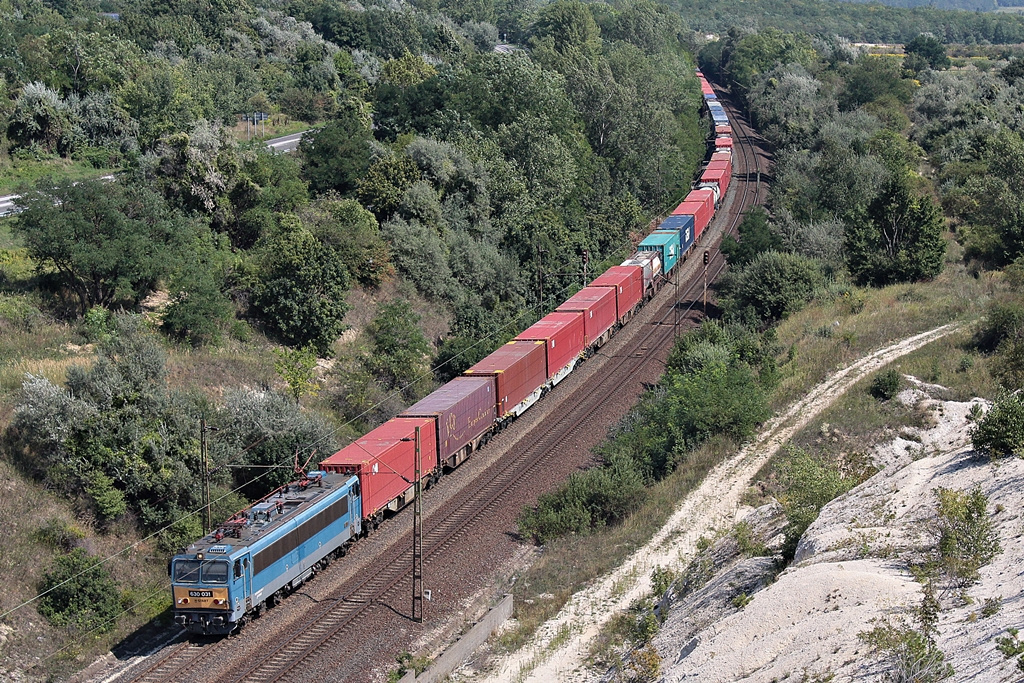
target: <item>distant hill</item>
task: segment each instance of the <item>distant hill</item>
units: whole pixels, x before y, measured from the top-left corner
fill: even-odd
[[[1002,8],[1019,8],[1023,10],[1021,0],[839,0],[841,1],[862,4],[880,3],[889,6],[906,8],[921,7],[930,7],[935,9],[950,10],[981,11],[981,12],[996,11]]]

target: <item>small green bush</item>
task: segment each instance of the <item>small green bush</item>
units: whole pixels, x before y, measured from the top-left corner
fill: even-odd
[[[975,450],[991,457],[1015,456],[1024,458],[1024,394],[1007,395],[999,400],[995,404],[981,420],[977,421],[971,433],[972,442]]]
[[[790,446],[786,451],[786,455],[776,466],[779,483],[778,499],[787,517],[785,556],[792,557],[801,536],[816,518],[824,505],[852,488],[861,480],[857,477],[846,475],[835,461],[824,456],[816,456],[802,449]]]
[[[903,380],[902,376],[896,369],[889,369],[877,375],[871,383],[869,391],[871,395],[880,401],[886,401],[890,400],[896,396],[902,388]]]
[[[55,626],[71,628],[82,632],[94,630],[108,632],[113,629],[121,612],[121,599],[117,585],[97,558],[89,556],[83,549],[77,549],[56,558],[53,566],[45,575],[38,588],[43,595],[39,601],[39,611]]]
[[[66,552],[72,550],[76,543],[85,537],[85,532],[78,527],[58,517],[53,517],[33,533],[33,539],[54,549]]]
[[[939,568],[952,587],[960,590],[978,581],[980,568],[990,562],[1001,550],[997,531],[987,513],[988,497],[978,488],[968,491],[939,488],[935,489],[939,525]]]

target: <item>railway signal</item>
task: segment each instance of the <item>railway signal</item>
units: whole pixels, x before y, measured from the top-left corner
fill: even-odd
[[[707,281],[708,267],[710,260],[710,252],[706,249],[703,253],[704,274],[703,306],[705,317],[707,314]]]

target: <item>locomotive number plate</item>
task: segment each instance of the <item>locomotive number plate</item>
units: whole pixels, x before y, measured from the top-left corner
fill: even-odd
[[[194,598],[213,598],[213,592],[208,590],[189,590],[188,593],[189,597]]]

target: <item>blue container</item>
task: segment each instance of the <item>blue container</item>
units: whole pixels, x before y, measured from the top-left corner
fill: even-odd
[[[675,231],[679,234],[680,242],[680,256],[685,255],[694,242],[694,231],[695,219],[693,215],[684,215],[673,215],[666,218],[659,226],[658,231]]]
[[[639,251],[657,251],[661,256],[664,274],[668,274],[672,272],[680,256],[680,237],[678,231],[670,230],[668,231],[655,231],[644,239],[638,247]]]
[[[717,100],[717,98],[715,94],[711,93],[704,93],[704,99],[707,100]]]

